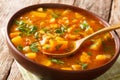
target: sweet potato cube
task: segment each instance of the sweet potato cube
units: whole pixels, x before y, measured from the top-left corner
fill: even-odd
[[[84,63],[91,63],[90,57],[86,52],[82,52],[82,55],[80,57],[80,61]]]
[[[22,36],[17,36],[11,39],[11,40],[15,46],[22,45],[24,44],[22,43],[24,43],[22,38],[20,37]]]
[[[36,53],[31,52],[24,55],[30,59],[35,59],[36,57]]]
[[[32,15],[36,17],[40,17],[43,18],[47,16],[47,14],[42,12],[32,11],[31,14]]]

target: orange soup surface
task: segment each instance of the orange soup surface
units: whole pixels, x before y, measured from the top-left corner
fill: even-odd
[[[74,44],[70,43],[73,41],[77,41],[75,40],[81,39],[89,35],[102,28],[104,28],[104,25],[99,21],[95,19],[90,17],[90,16],[85,14],[84,12],[80,12],[74,11],[70,9],[54,8],[38,8],[38,9],[30,11],[26,13],[15,19],[9,34],[11,41],[18,50],[24,55],[28,58],[36,62],[37,63],[50,67],[65,70],[82,70],[95,68],[100,66],[104,64],[110,60],[114,54],[115,52],[115,45],[114,40],[111,35],[110,33],[105,33],[97,36],[85,42],[80,48],[78,52],[74,55],[62,58],[54,58],[50,56],[46,55],[41,52],[45,51],[53,54],[56,53],[61,54],[65,52],[68,52],[75,48]]]

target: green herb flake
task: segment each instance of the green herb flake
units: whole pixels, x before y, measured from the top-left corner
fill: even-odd
[[[54,32],[58,34],[63,35],[66,31],[67,27],[66,29],[65,26],[61,26],[61,27],[55,30]]]
[[[41,29],[46,33],[50,30],[46,28],[45,28]]]
[[[45,48],[46,50],[50,49],[50,45],[46,45]]]
[[[53,18],[57,19],[60,15],[54,12],[54,13],[51,14]]]
[[[32,51],[33,52],[38,52],[39,51],[37,43],[32,43],[30,46],[30,48]]]
[[[81,31],[81,29],[75,29],[74,32],[77,33]]]
[[[110,53],[113,48],[113,46],[106,46],[102,49],[106,52],[109,51]]]
[[[59,49],[62,45],[63,44],[60,44],[56,45],[55,49],[56,47],[56,50],[60,50]]]
[[[88,66],[88,64],[86,63],[82,63],[81,66],[82,66],[82,70],[86,69]]]
[[[63,61],[59,59],[51,58],[50,61],[57,64],[64,64],[64,62]]]
[[[21,26],[27,25],[24,23],[24,21],[20,20],[21,21],[15,20],[15,24]]]
[[[87,23],[88,22],[84,20],[80,25],[80,28],[84,30],[85,30],[91,26]]]
[[[33,25],[28,24],[21,20],[19,21],[16,20],[15,22],[18,26],[18,30],[22,32],[24,35],[29,36],[32,34],[33,34],[37,31],[37,27]]]
[[[46,12],[47,10],[47,8],[43,8],[43,11]]]
[[[25,27],[26,26],[19,25],[18,28],[18,30],[24,33],[27,31]]]
[[[34,36],[37,40],[40,36],[39,37],[39,32],[36,32],[34,35]]]
[[[23,49],[24,48],[20,45],[18,45],[17,48],[18,50],[22,51]]]
[[[108,52],[109,50],[109,53],[114,53],[113,48],[114,50],[114,47],[109,45],[108,44],[107,46],[105,41],[102,41],[103,50],[104,52]]]
[[[86,53],[90,56],[92,56],[92,52],[88,52]]]
[[[29,33],[33,33],[33,34],[37,31],[37,27],[33,25],[32,26],[31,24]]]
[[[57,29],[56,28],[55,33],[57,33],[61,34],[62,33],[61,29]]]

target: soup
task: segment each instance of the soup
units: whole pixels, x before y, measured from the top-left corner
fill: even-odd
[[[74,55],[62,58],[57,59],[42,53],[44,51],[49,52],[53,54],[55,53],[62,54],[63,52],[67,52],[72,50],[75,46],[72,42],[87,36],[102,28],[104,28],[104,25],[96,19],[92,18],[88,15],[84,14],[84,12],[75,11],[70,9],[56,8],[38,8],[38,9],[27,12],[15,19],[9,34],[11,41],[18,50],[24,55],[28,58],[36,62],[36,63],[51,67],[53,68],[65,70],[83,70],[95,68],[100,66],[104,64],[110,60],[114,54],[115,52],[115,45],[114,40],[111,35],[110,33],[101,34],[101,35],[94,37],[94,38],[87,41],[82,45],[78,52]]]

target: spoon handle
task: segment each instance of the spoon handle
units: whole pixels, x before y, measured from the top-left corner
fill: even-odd
[[[92,34],[91,34],[84,38],[84,40],[90,39],[91,38],[99,34],[107,32],[113,30],[120,28],[120,23],[115,25],[107,27],[106,27],[97,31]]]

